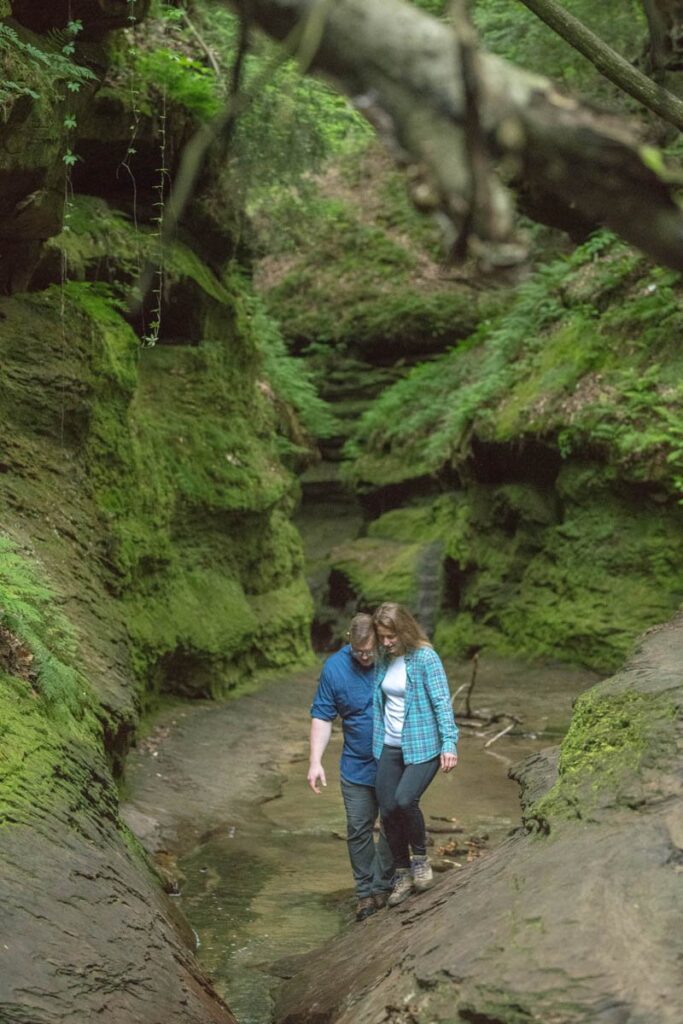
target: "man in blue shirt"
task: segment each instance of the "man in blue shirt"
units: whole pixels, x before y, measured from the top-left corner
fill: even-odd
[[[376,762],[372,753],[374,664],[376,645],[372,616],[359,613],[352,619],[348,635],[350,642],[325,661],[311,709],[310,762],[307,780],[314,792],[319,794],[327,782],[321,760],[330,738],[333,721],[338,715],[342,720],[343,744],[340,765],[341,787],[347,819],[347,844],[358,900],[356,920],[362,921],[384,906],[392,887],[393,863],[386,839],[382,831],[376,845],[374,839],[374,826],[379,812],[375,788]]]

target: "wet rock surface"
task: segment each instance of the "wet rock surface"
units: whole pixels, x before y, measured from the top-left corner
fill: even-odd
[[[95,795],[91,807],[73,805],[73,788],[65,784],[71,771],[89,770],[65,752],[61,779],[55,778],[53,793],[45,796],[52,805],[36,807],[35,820],[29,825],[4,825],[2,840],[2,874],[0,878],[0,1020],[5,1024],[63,1024],[96,1020],[117,1024],[229,1024],[235,1019],[208,984],[193,959],[191,948],[174,918],[174,909],[131,839],[127,845],[114,821],[106,819]],[[98,788],[93,778],[91,792]]]
[[[395,911],[385,911],[326,946],[281,988],[275,1018],[279,1024],[445,1023],[514,1024],[527,1020],[570,1024],[673,1024],[680,1020],[683,991],[681,960],[683,956],[681,863],[683,842],[682,773],[683,731],[681,727],[683,616],[672,623],[646,635],[637,653],[623,671],[599,686],[600,695],[617,700],[628,694],[648,694],[648,701],[666,700],[671,713],[665,745],[654,739],[644,751],[637,770],[621,770],[609,779],[592,777],[583,781],[594,797],[565,812],[551,810],[540,824],[534,817],[538,799],[555,780],[554,754],[536,755],[516,774],[523,786],[530,831],[520,829],[494,852],[473,865],[467,873],[441,875],[432,891],[413,897]]]

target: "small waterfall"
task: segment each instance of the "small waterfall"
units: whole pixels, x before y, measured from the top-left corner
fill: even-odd
[[[444,550],[442,541],[436,540],[426,546],[420,556],[417,567],[417,596],[415,606],[415,615],[427,634],[431,636],[435,628],[442,601],[443,581],[443,556]]]

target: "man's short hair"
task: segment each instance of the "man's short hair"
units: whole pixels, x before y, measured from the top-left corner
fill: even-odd
[[[371,638],[375,639],[373,620],[372,615],[365,613],[357,613],[351,620],[347,635],[352,645],[356,645]]]

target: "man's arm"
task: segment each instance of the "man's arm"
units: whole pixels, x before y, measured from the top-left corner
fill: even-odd
[[[307,779],[309,785],[315,793],[319,794],[321,791],[318,785],[319,781],[324,788],[327,784],[325,773],[321,761],[332,732],[332,722],[319,719],[312,717],[310,737],[310,761]]]

